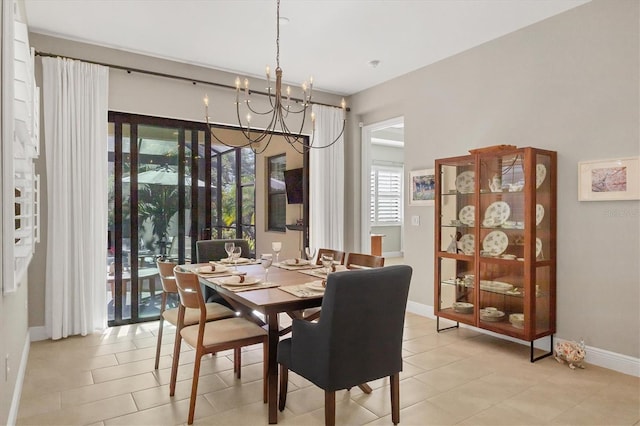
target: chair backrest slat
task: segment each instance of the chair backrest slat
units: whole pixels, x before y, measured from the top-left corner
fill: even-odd
[[[157,260],[157,265],[163,288],[163,291],[170,293],[178,293],[178,289],[175,280],[173,269],[177,266],[176,262]]]
[[[182,271],[180,267],[176,267],[174,270],[174,275],[175,277],[181,304],[187,308],[199,309],[204,312],[204,302],[200,285],[197,275],[193,273]]]
[[[373,268],[378,268],[384,266],[385,258],[381,256],[357,253],[348,253],[346,263],[347,268],[352,269],[358,269],[358,267]]]
[[[343,251],[323,248],[318,250],[316,261],[316,265],[322,265],[322,255],[332,255],[335,262],[339,262],[343,266],[345,259],[345,254]]]

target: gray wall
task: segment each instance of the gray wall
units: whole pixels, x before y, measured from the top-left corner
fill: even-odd
[[[589,3],[353,96],[350,100],[352,112],[347,170],[351,175],[349,193],[359,193],[360,175],[358,121],[367,125],[397,116],[405,116],[405,167],[409,170],[434,166],[434,159],[465,154],[472,148],[501,144],[538,147],[558,151],[558,263],[557,334],[560,338],[577,339],[584,337],[587,345],[637,358],[640,354],[640,269],[640,205],[639,201],[581,202],[577,200],[577,165],[579,161],[605,159],[639,155],[639,2],[624,0],[595,0]],[[421,215],[421,226],[405,228],[405,261],[415,269],[409,299],[433,307],[433,208],[406,207],[405,222],[413,215]],[[353,229],[347,248],[357,247],[359,239],[359,196],[348,207],[346,229]]]

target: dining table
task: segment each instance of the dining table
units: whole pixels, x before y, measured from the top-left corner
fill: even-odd
[[[235,266],[226,265],[227,273],[215,274],[200,273],[210,264],[190,264],[181,266],[198,274],[201,283],[215,290],[237,311],[243,316],[265,327],[268,333],[267,367],[266,381],[269,424],[277,424],[278,377],[277,350],[281,332],[279,318],[280,313],[290,313],[294,318],[305,309],[319,307],[322,303],[323,291],[317,289],[317,285],[310,288],[311,283],[318,284],[321,280],[321,267],[314,265],[287,265],[283,262],[281,268],[274,263],[268,270],[268,282],[264,284],[265,272],[262,266],[255,261]],[[260,279],[261,283],[243,288],[223,284],[228,275],[243,275],[251,280]],[[264,316],[264,321],[255,315],[256,311]],[[298,293],[293,294],[287,290]]]

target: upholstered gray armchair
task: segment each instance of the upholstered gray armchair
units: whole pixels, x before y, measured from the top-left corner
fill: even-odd
[[[392,422],[396,425],[399,421],[399,373],[402,369],[402,341],[405,313],[412,268],[406,265],[397,265],[383,268],[338,272],[329,275],[322,305],[322,315],[317,324],[297,319],[293,321],[292,337],[280,342],[278,348],[278,361],[280,365],[280,389],[279,410],[284,410],[287,390],[288,370],[293,371],[325,390],[325,424],[335,425],[335,391],[350,388],[366,382],[389,376],[391,385]]]
[[[247,240],[239,239],[214,239],[210,240],[202,240],[196,241],[196,263],[205,263],[211,261],[217,261],[229,257],[224,248],[226,242],[233,242],[236,246],[240,246],[242,249],[242,256],[249,257],[250,253],[249,245]],[[228,307],[233,308],[230,303],[225,300],[219,293],[209,287],[204,287],[204,294],[205,300],[209,303],[213,302],[222,304]]]
[[[242,257],[250,257],[250,251],[248,241],[243,239],[213,239],[211,240],[200,240],[196,242],[196,253],[197,263],[205,263],[212,260],[217,261],[229,257],[224,248],[226,242],[233,242],[236,246],[240,246],[242,249]]]

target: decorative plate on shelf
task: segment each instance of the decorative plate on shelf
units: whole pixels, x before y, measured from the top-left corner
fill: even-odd
[[[485,212],[483,226],[490,227],[499,226],[505,223],[505,221],[509,218],[511,211],[509,206],[506,202],[502,201],[496,201],[489,205]]]
[[[473,225],[475,221],[475,207],[472,205],[467,205],[462,208],[459,213],[459,218],[462,223],[469,226],[473,226]]]
[[[541,204],[536,204],[536,226],[540,224],[542,221],[545,213],[544,208]]]
[[[483,243],[483,249],[488,252],[493,256],[497,256],[503,253],[506,249],[508,247],[509,241],[507,236],[504,232],[496,230],[491,232],[484,238]]]
[[[475,251],[475,239],[473,234],[465,234],[460,238],[459,243],[459,247],[465,255],[473,255]]]
[[[542,242],[540,238],[536,238],[536,258],[539,257],[542,251]]]
[[[538,163],[536,166],[536,188],[539,188],[544,181],[546,176],[546,168],[544,164]]]
[[[473,312],[473,307],[475,306],[471,303],[463,302],[453,302],[452,306],[455,312],[468,314]]]
[[[458,192],[463,193],[471,193],[474,191],[475,183],[475,175],[473,171],[465,171],[461,173],[456,177],[455,185]]]
[[[498,322],[503,320],[506,314],[502,311],[500,311],[495,308],[485,308],[480,310],[480,316],[481,320],[485,321],[494,322]]]
[[[480,280],[480,287],[482,290],[498,292],[503,293],[509,291],[513,289],[513,285],[508,283],[498,281],[484,280]]]

